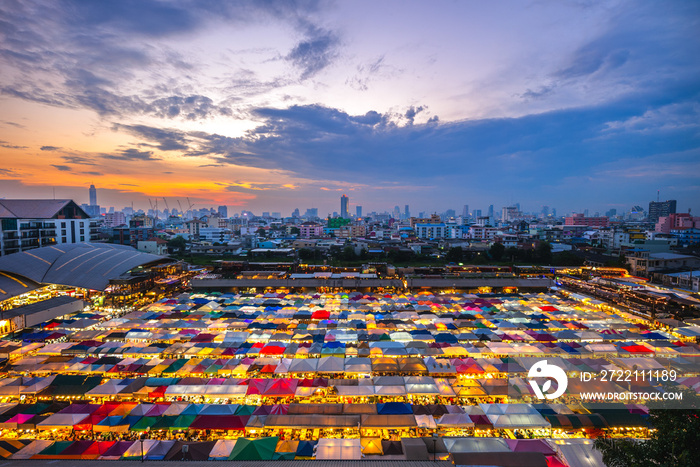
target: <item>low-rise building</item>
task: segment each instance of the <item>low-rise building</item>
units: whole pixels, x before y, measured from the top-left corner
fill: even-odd
[[[167,241],[160,238],[150,238],[152,239],[137,241],[137,249],[143,252],[161,256],[166,256],[168,253]]]
[[[695,256],[670,253],[651,253],[647,250],[631,250],[627,256],[627,261],[630,267],[630,273],[635,276],[648,277],[656,271],[686,268],[700,268],[700,258]]]

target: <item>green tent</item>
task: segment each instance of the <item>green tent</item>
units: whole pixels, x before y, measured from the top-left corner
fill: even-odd
[[[278,437],[269,437],[265,438],[252,439],[248,438],[239,438],[236,443],[227,460],[245,460],[249,461],[258,460],[272,460],[275,453],[275,449],[278,442]]]
[[[132,426],[130,428],[131,431],[145,431],[154,426],[158,422],[161,417],[152,417],[143,417],[137,422]]]
[[[187,359],[178,359],[162,372],[163,374],[167,374],[174,373],[181,369],[188,361]]]
[[[179,415],[172,424],[170,428],[172,430],[184,430],[188,429],[197,416],[195,415]]]
[[[45,456],[54,456],[59,455],[69,446],[74,442],[72,441],[57,441],[43,450],[37,455],[33,457],[38,459],[47,458]]]
[[[254,405],[241,405],[235,410],[235,415],[242,415],[240,416],[252,415],[255,410],[258,407]]]
[[[160,417],[156,417],[156,420],[154,424],[150,425],[151,429],[155,431],[158,430],[172,430],[173,425],[178,416],[162,416]],[[133,426],[135,427],[140,424],[138,423]],[[144,417],[147,418],[152,418],[150,417]]]
[[[295,460],[296,453],[292,452],[288,453],[278,452],[274,452],[272,460]]]

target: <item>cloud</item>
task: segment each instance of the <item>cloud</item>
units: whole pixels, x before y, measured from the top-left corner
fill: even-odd
[[[0,168],[0,176],[9,177],[19,177],[20,173],[12,169],[4,168]]]
[[[700,129],[700,102],[684,102],[682,103],[676,103],[648,110],[641,115],[636,115],[624,120],[607,122],[606,125],[608,131],[623,131],[643,133],[667,131],[681,131],[688,130],[696,132]]]
[[[180,116],[188,120],[201,120],[215,115],[232,116],[231,108],[215,106],[211,99],[205,96],[197,95],[193,95],[188,97],[174,96],[158,99],[150,103],[148,113],[149,113],[161,118],[173,118]]]
[[[140,151],[134,148],[130,148],[116,153],[108,154],[101,154],[102,158],[115,160],[128,161],[150,161],[161,160],[154,156],[152,151]]]
[[[73,154],[65,155],[61,156],[64,162],[73,164],[82,165],[97,165],[95,161],[83,155]]]
[[[61,149],[60,147],[52,146],[44,146],[40,147],[41,152],[42,151],[57,151]]]
[[[339,43],[339,38],[331,31],[315,27],[310,25],[307,29],[307,37],[293,48],[285,58],[288,61],[301,70],[301,79],[305,80],[312,77],[330,65],[337,56],[336,48]]]
[[[9,149],[26,149],[29,147],[25,146],[21,146],[9,144],[8,142],[4,141],[0,141],[0,147],[1,147]]]
[[[112,127],[116,130],[123,130],[131,134],[152,142],[157,142],[156,147],[163,151],[182,151],[188,149],[187,138],[185,133],[181,131],[175,130],[157,128],[144,125],[128,125],[116,124]]]
[[[58,165],[52,164],[52,166],[60,171],[72,171],[71,167],[64,165]]]

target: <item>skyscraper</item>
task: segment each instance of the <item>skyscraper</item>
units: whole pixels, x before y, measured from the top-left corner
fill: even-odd
[[[93,183],[92,185],[91,183],[89,190],[89,205],[92,206],[96,206],[97,204],[97,199],[96,188]]]
[[[341,196],[341,202],[340,217],[341,217],[345,219],[350,218],[348,209],[349,205],[349,199],[345,194]]]
[[[494,216],[494,206],[492,205],[490,205],[487,213],[488,217],[493,218]]]
[[[468,218],[469,216],[469,205],[467,204],[466,203],[463,207],[462,213],[462,217],[464,218]]]
[[[227,206],[223,205],[225,206],[218,206],[218,213],[220,218],[224,218],[224,219],[228,218],[227,207]]]
[[[361,218],[362,216],[362,210],[363,210],[362,206],[358,205],[356,207],[356,216],[357,218]]]
[[[409,205],[405,205],[404,216],[405,219],[409,219],[410,218],[410,214]]]
[[[650,202],[649,205],[648,215],[649,221],[654,223],[658,222],[659,217],[670,216],[668,215],[676,213],[676,208],[677,200],[668,200],[663,202]]]

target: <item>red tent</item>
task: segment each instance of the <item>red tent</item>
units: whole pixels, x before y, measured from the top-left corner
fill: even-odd
[[[224,416],[220,415],[198,415],[188,429],[206,430],[234,430],[243,431],[251,416],[244,416],[228,415]]]
[[[311,319],[326,319],[330,318],[330,314],[328,311],[320,309],[313,312]]]
[[[283,379],[278,379],[272,380],[270,384],[266,388],[263,394],[265,396],[286,397],[295,395],[296,388],[298,384],[298,380],[289,378],[285,378]]]

